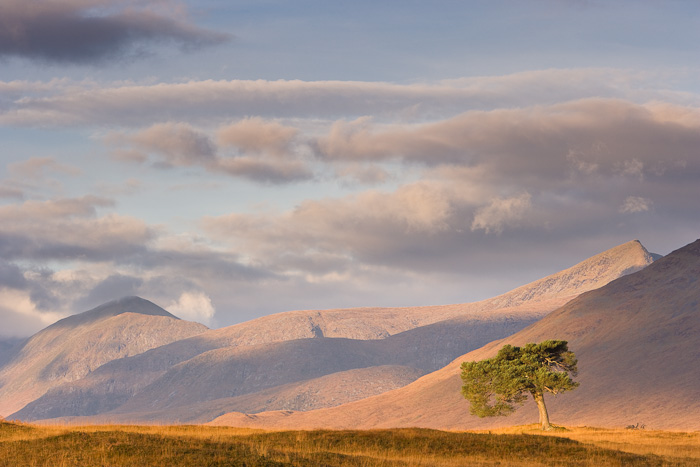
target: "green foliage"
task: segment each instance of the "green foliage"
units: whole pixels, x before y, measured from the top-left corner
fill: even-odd
[[[462,394],[470,403],[470,413],[482,417],[508,415],[524,402],[529,394],[535,399],[541,398],[545,391],[554,394],[574,389],[579,385],[570,378],[577,375],[577,360],[574,353],[568,350],[567,341],[548,340],[538,344],[530,343],[522,347],[506,345],[500,349],[496,357],[476,362],[465,362],[461,364],[463,385]]]

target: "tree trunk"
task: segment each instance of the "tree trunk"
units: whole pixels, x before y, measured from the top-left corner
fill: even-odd
[[[537,394],[533,394],[533,397],[537,405],[539,413],[539,421],[541,425],[542,429],[546,431],[551,429],[551,424],[550,426],[549,417],[542,392]]]

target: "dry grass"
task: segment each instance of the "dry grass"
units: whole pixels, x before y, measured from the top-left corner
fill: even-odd
[[[615,429],[584,427],[568,427],[564,429],[547,432],[541,431],[538,424],[523,426],[492,430],[493,433],[510,434],[536,434],[540,435],[562,437],[608,449],[612,449],[637,454],[646,455],[650,454],[670,458],[685,458],[696,459],[700,466],[700,432],[680,432],[634,429]]]
[[[0,422],[0,466],[120,466],[135,465],[172,467],[181,466],[227,466],[236,465],[259,466],[358,466],[362,467],[425,466],[448,467],[467,465],[483,466],[500,465],[525,466],[619,466],[623,465],[648,466],[683,466],[698,465],[698,433],[649,432],[579,428],[545,435],[533,426],[512,428],[495,434],[411,429],[356,431],[287,431],[267,432],[260,430],[203,426],[42,426]],[[661,451],[663,443],[670,447],[670,455]]]

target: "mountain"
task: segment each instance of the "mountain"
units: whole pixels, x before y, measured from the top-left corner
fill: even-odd
[[[230,346],[203,351],[202,342],[205,334],[164,346],[136,356],[109,362],[80,380],[57,386],[16,413],[11,417],[27,421],[60,417],[105,414],[111,420],[192,422],[190,418],[181,420],[173,417],[182,411],[192,415],[194,404],[205,411],[196,421],[206,421],[203,416],[211,411],[210,406],[224,407],[229,410],[255,405],[261,410],[272,408],[271,404],[253,400],[253,394],[283,385],[299,384],[334,373],[383,366],[400,366],[411,369],[409,373],[396,374],[397,378],[390,386],[407,385],[405,374],[411,374],[415,379],[446,364],[459,354],[516,331],[542,317],[542,312],[517,308],[493,311],[488,317],[452,320],[418,328],[382,339],[364,340],[323,337],[272,342],[256,345]],[[346,388],[348,398],[336,397],[336,404],[352,400],[356,389]],[[385,386],[376,385],[374,393],[364,389],[364,394],[371,395],[387,390]],[[248,395],[243,406],[238,405],[241,395]],[[316,408],[321,406],[307,401],[307,408]],[[327,401],[328,397],[321,395],[319,401]],[[268,401],[261,392],[260,400]]]
[[[295,339],[321,337],[336,337],[365,340],[380,339],[412,329],[452,318],[463,317],[471,313],[480,313],[497,309],[511,308],[559,299],[564,303],[582,292],[598,288],[621,276],[640,270],[653,262],[653,256],[636,239],[600,253],[569,268],[490,299],[478,302],[453,305],[389,308],[367,308],[291,311],[268,316],[237,325],[210,332],[211,338],[220,339],[222,345],[244,345]]]
[[[18,350],[20,346],[25,340],[24,338],[6,337],[0,339],[0,368],[14,356]]]
[[[49,389],[64,383],[78,380],[109,361],[138,354],[152,348],[201,333],[208,329],[204,325],[181,320],[149,301],[136,297],[129,297],[99,306],[92,310],[65,318],[35,334],[14,350],[10,359],[0,370],[0,416],[6,416],[20,409],[28,403],[40,397]]]
[[[24,420],[99,415],[103,420],[148,421],[206,421],[226,411],[259,411],[287,407],[293,386],[301,390],[313,381],[323,382],[323,393],[318,392],[299,406],[307,410],[355,400],[358,394],[373,395],[408,383],[407,375],[414,379],[444,366],[456,357],[496,339],[505,337],[538,320],[582,291],[597,287],[625,273],[642,268],[651,262],[651,257],[637,240],[599,254],[571,268],[490,300],[468,304],[426,307],[362,309],[288,312],[262,318],[223,329],[213,330],[130,357],[111,361],[79,380],[56,386],[12,416]],[[387,373],[386,383],[361,390],[348,386],[339,391],[328,383],[336,373],[359,375],[374,367],[403,368]]]
[[[579,360],[578,389],[546,400],[554,423],[569,425],[623,426],[640,422],[650,429],[700,430],[700,318],[700,239],[660,259],[641,271],[618,279],[603,287],[581,295],[536,323],[511,336],[461,356],[444,368],[423,377],[405,387],[373,397],[332,408],[306,412],[268,412],[255,415],[225,414],[211,423],[270,428],[368,428],[414,426],[447,429],[471,429],[531,423],[537,420],[537,412],[531,400],[510,417],[480,419],[468,414],[468,404],[460,395],[461,380],[459,367],[462,361],[475,361],[491,357],[505,344],[519,345],[550,339],[566,339]]]

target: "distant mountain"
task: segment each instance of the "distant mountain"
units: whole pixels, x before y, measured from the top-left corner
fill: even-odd
[[[569,268],[496,297],[478,302],[452,305],[390,308],[370,308],[336,309],[317,311],[293,311],[267,316],[244,323],[210,332],[211,337],[220,341],[220,345],[246,345],[304,338],[325,337],[336,337],[365,340],[380,339],[412,329],[452,318],[462,318],[470,314],[560,299],[565,302],[585,291],[596,289],[624,275],[640,270],[653,262],[653,257],[636,239],[600,253]]]
[[[0,338],[0,369],[7,362],[11,359],[18,350],[20,346],[26,339],[24,338],[7,337],[5,338]]]
[[[149,349],[204,332],[207,328],[203,325],[181,320],[149,301],[136,297],[129,297],[108,303],[86,312],[68,317],[57,322],[32,336],[16,349],[8,362],[0,368],[0,416],[6,416],[20,409],[29,402],[41,396],[49,389],[64,383],[78,380],[109,361],[141,353]]]
[[[306,412],[270,412],[254,415],[226,414],[212,423],[271,428],[367,428],[415,426],[449,429],[470,429],[529,423],[537,421],[537,413],[531,400],[512,416],[482,419],[468,415],[468,403],[460,395],[461,380],[459,367],[462,361],[490,358],[506,343],[517,345],[549,339],[566,339],[579,360],[579,389],[559,396],[547,398],[551,418],[556,423],[570,425],[623,426],[640,422],[648,428],[694,430],[700,429],[700,289],[700,239],[660,259],[641,271],[618,279],[604,287],[583,294],[531,326],[505,339],[494,342],[460,357],[442,369],[421,378],[405,387],[373,397],[332,408]]]
[[[312,381],[333,381],[332,374],[373,374],[369,369],[380,366],[406,369],[388,373],[383,385],[366,385],[370,390],[347,386],[340,391],[325,382],[323,392],[306,398],[302,408],[312,409],[357,399],[357,394],[368,396],[407,384],[410,379],[437,370],[461,354],[513,333],[536,321],[583,291],[597,287],[623,274],[642,268],[651,262],[651,257],[638,241],[633,241],[609,250],[566,270],[490,300],[469,304],[426,307],[299,311],[277,314],[219,330],[213,330],[157,348],[132,357],[113,360],[80,379],[56,386],[12,416],[24,420],[100,415],[103,419],[133,421],[206,421],[226,411],[258,411],[284,407],[294,386],[300,390]]]

